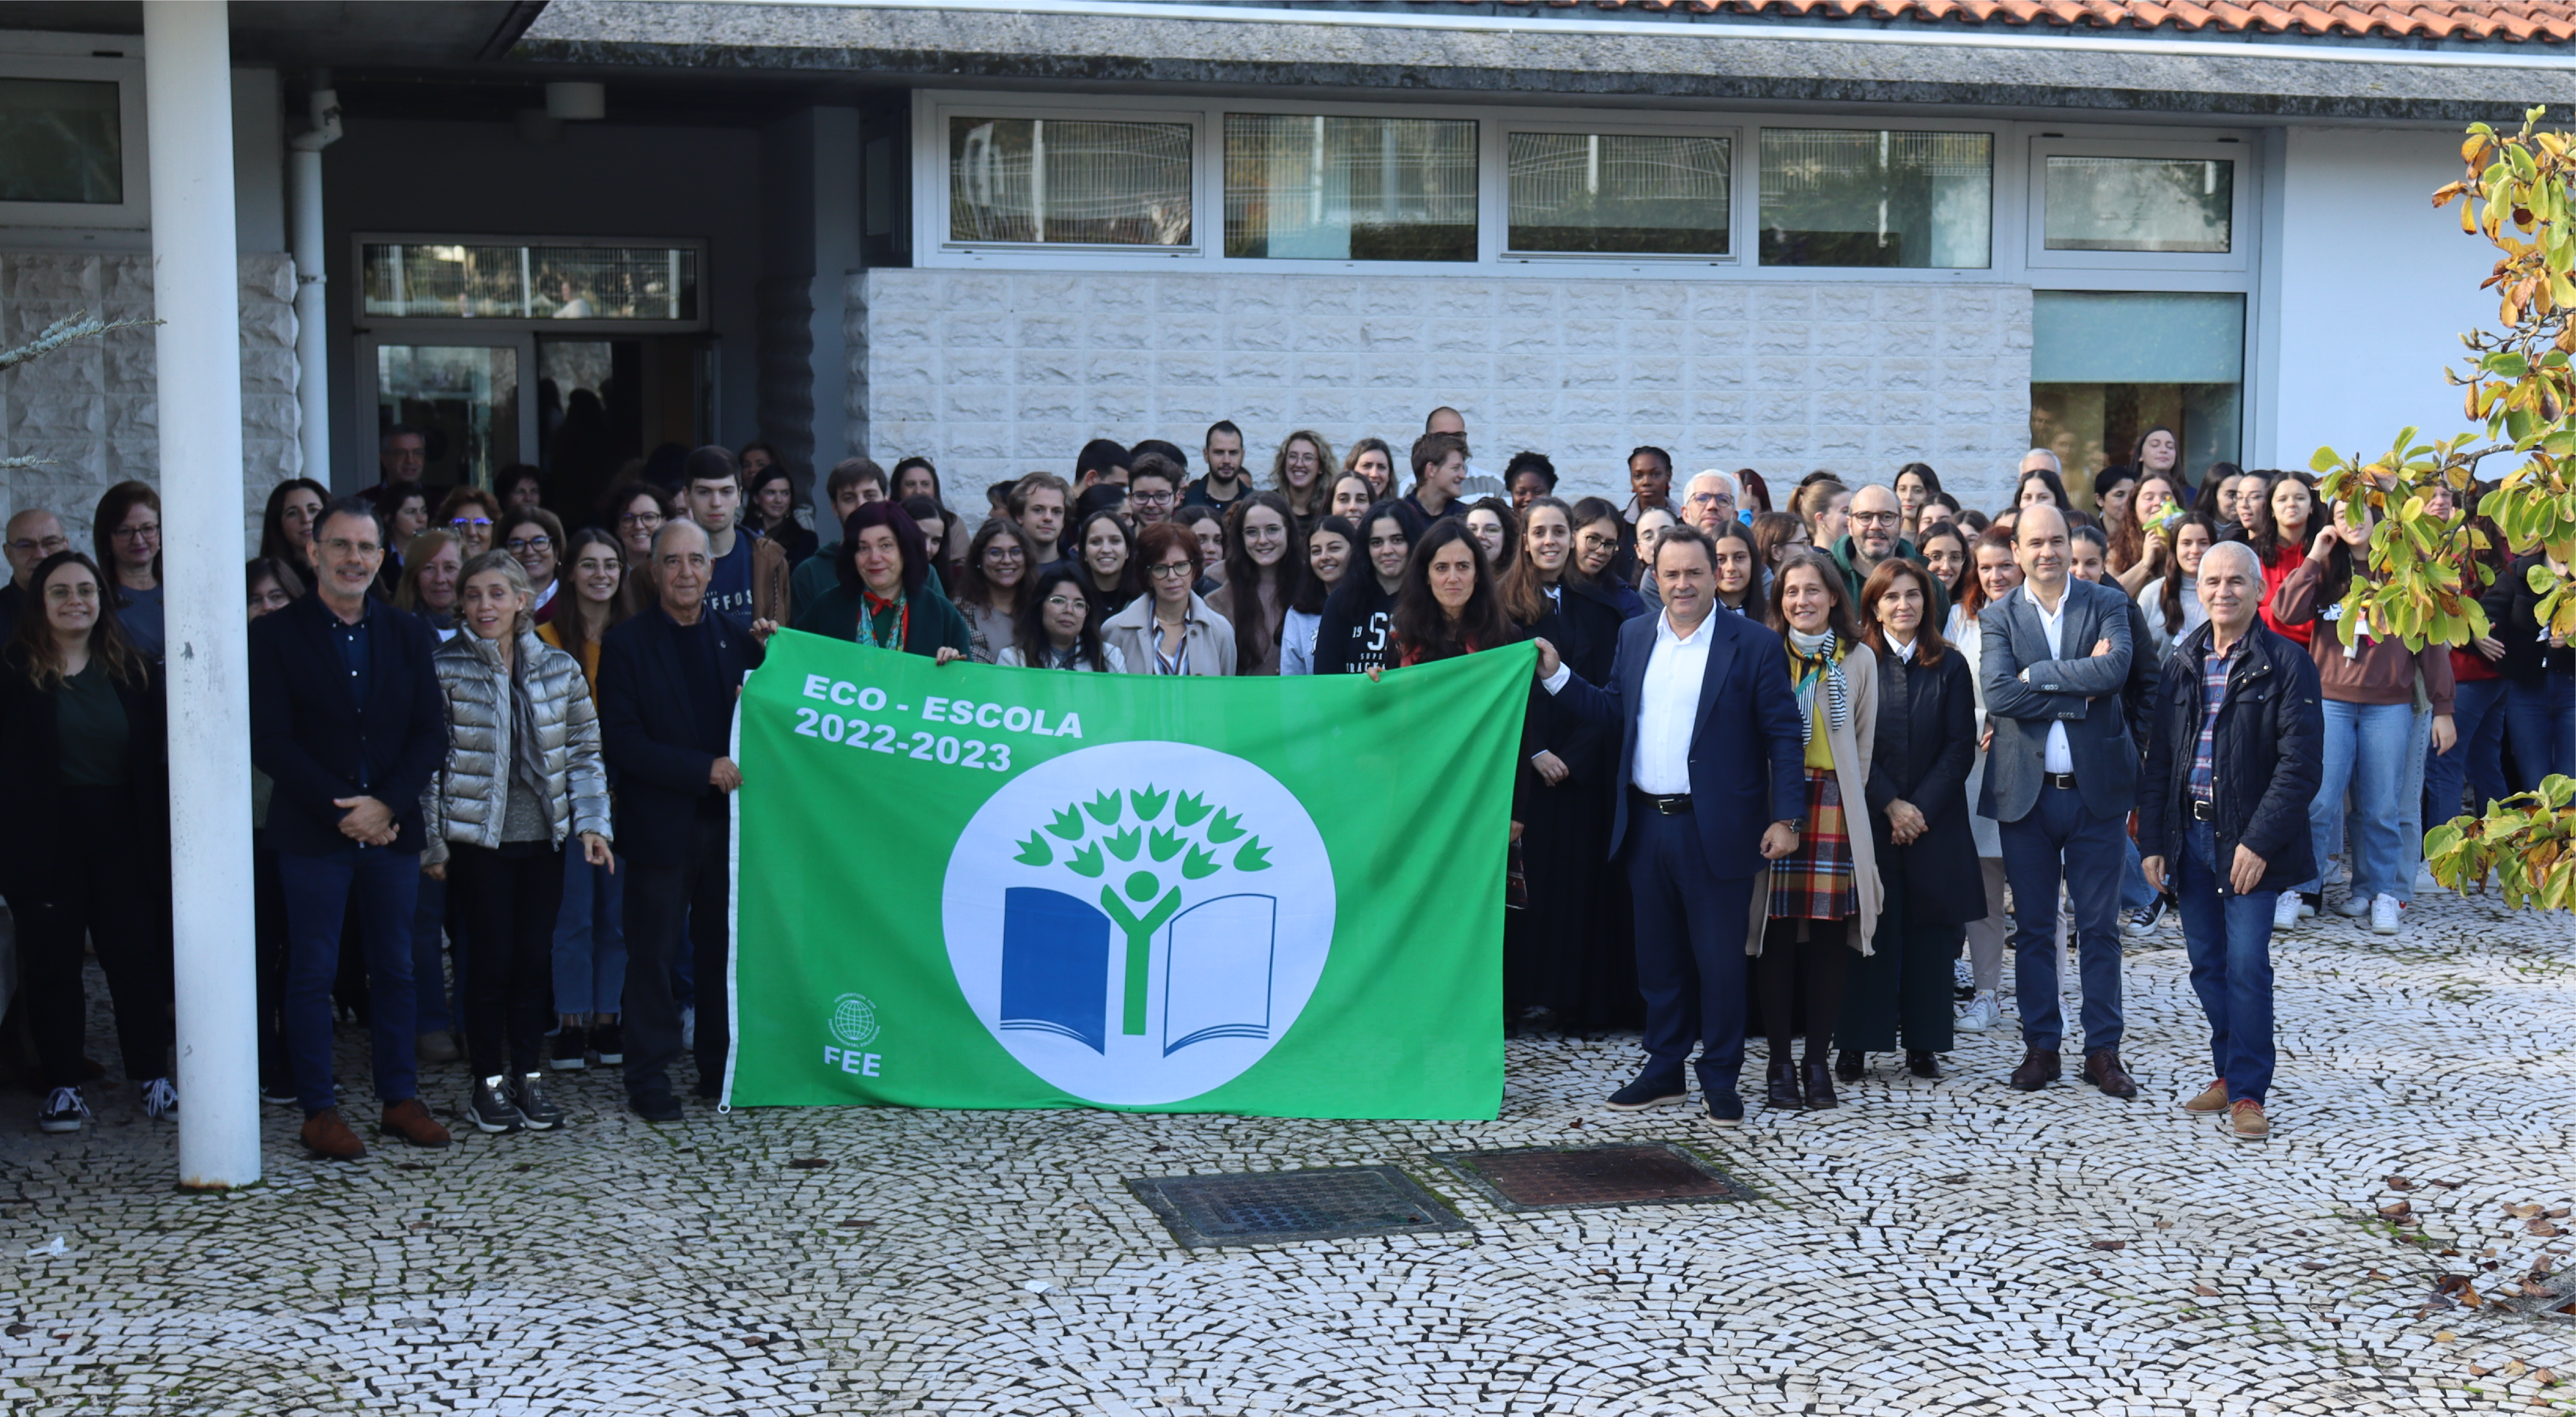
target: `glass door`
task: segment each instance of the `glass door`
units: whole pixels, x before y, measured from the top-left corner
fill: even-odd
[[[361,353],[373,426],[378,432],[399,422],[422,429],[428,446],[425,484],[437,491],[463,484],[489,488],[504,466],[534,459],[535,429],[523,416],[523,381],[532,363],[528,337],[475,342],[408,340],[401,336],[364,336]]]

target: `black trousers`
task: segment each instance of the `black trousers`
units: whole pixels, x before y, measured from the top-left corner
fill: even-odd
[[[1773,1065],[1789,1061],[1795,1020],[1804,1023],[1807,1062],[1826,1060],[1842,1005],[1850,948],[1845,939],[1850,921],[1775,919],[1767,921],[1757,971],[1762,1013]],[[1808,938],[1799,940],[1802,926]]]
[[[543,1036],[552,1021],[552,942],[564,881],[563,851],[543,843],[505,843],[498,850],[451,842],[448,879],[465,927],[468,956],[463,1007],[467,1056],[475,1077],[526,1073],[539,1069]]]
[[[83,939],[93,946],[109,985],[126,1079],[136,1083],[171,1075],[172,949],[168,911],[169,867],[168,857],[140,849],[123,788],[66,787],[62,819],[53,825],[71,849],[67,869],[6,893],[15,925],[21,984],[46,1088],[80,1086],[86,1013],[83,967]]]
[[[628,962],[625,1004],[626,1046],[625,1079],[630,1097],[670,1090],[668,1068],[680,1053],[680,1018],[671,983],[671,963],[685,945],[692,952],[695,998],[694,1050],[701,1094],[712,1096],[720,1086],[729,1049],[729,1005],[726,964],[730,884],[729,817],[698,817],[684,859],[677,864],[651,865],[625,860],[624,904]]]
[[[1881,844],[1879,862],[1883,891],[1882,908],[1873,937],[1874,955],[1850,961],[1852,973],[1837,1031],[1838,1047],[1866,1052],[1895,1050],[1900,1035],[1907,1051],[1946,1052],[1953,1049],[1952,962],[1959,957],[1963,925],[1909,923],[1907,919],[1918,883],[1911,880],[1900,854]]]
[[[262,1087],[282,1093],[296,1092],[293,1070],[282,1035],[282,1013],[287,953],[287,929],[283,886],[278,853],[265,842],[264,832],[255,832],[253,848],[254,884],[254,927],[258,1065]]]

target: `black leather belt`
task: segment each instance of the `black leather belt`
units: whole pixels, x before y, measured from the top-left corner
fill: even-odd
[[[1667,816],[1688,814],[1691,810],[1692,797],[1688,794],[1668,795],[1650,794],[1632,787],[1631,796],[1641,808]]]
[[[2070,773],[2043,773],[2043,780],[2046,786],[2067,790],[2074,790],[2076,786],[2075,776]]]
[[[2189,805],[2190,819],[2194,821],[2210,821],[2214,819],[2214,802],[2196,799],[2190,799]]]

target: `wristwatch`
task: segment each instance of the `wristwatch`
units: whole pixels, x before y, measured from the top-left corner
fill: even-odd
[[[1786,819],[1777,824],[1788,826],[1792,831],[1802,835],[1807,831],[1807,821],[1804,816]]]

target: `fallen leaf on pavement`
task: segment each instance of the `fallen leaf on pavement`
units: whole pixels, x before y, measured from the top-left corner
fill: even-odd
[[[2378,1208],[2378,1213],[2382,1218],[2394,1221],[2405,1219],[2411,1215],[2411,1202],[2403,1198],[2391,1204]]]
[[[2104,1251],[2118,1251],[2124,1249],[2127,1243],[2123,1240],[2094,1240],[2089,1243],[2091,1248]]]
[[[2221,1291],[2214,1287],[2204,1284],[2195,1284],[2194,1289],[2195,1294],[2202,1297],[2216,1297],[2220,1295]]]
[[[2436,1332],[2434,1339],[2437,1343],[2449,1344],[2456,1341],[2457,1337],[2455,1332],[2447,1330]]]
[[[2391,1176],[2386,1179],[2384,1184],[2387,1189],[2402,1191],[2412,1189],[2416,1183],[2403,1176]]]

